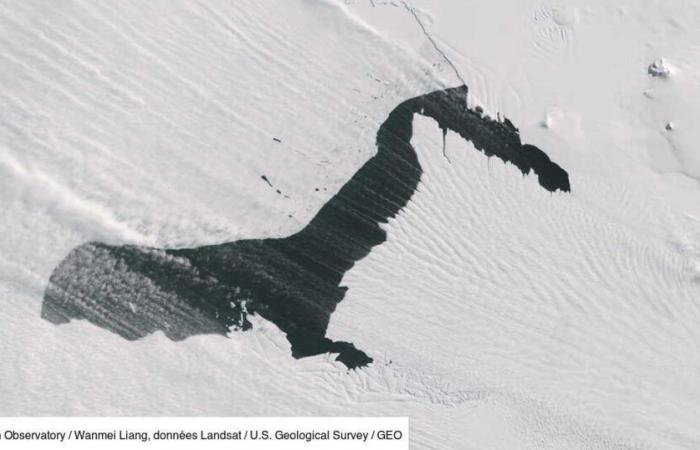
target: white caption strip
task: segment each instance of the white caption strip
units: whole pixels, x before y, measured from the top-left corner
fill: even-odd
[[[348,450],[408,450],[408,418],[313,418],[309,417],[293,418],[208,418],[199,417],[145,418],[114,417],[104,418],[76,418],[0,418],[0,448],[9,450],[16,449],[147,449],[230,449],[331,449]]]

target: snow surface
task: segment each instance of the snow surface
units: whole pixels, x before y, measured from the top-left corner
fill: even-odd
[[[0,297],[5,304],[0,315],[0,415],[409,415],[413,448],[696,448],[700,446],[700,153],[700,128],[692,123],[700,114],[700,5],[689,0],[633,2],[573,1],[271,1],[201,2],[161,0],[123,2],[3,0],[0,4],[0,221]],[[413,142],[425,170],[420,187],[404,211],[387,225],[388,239],[345,276],[349,292],[332,317],[328,336],[353,342],[376,360],[371,367],[349,372],[330,355],[292,360],[286,339],[275,326],[258,318],[252,331],[223,337],[201,336],[174,343],[159,333],[131,343],[80,320],[58,327],[40,319],[41,300],[50,272],[73,247],[88,240],[177,247],[209,244],[249,237],[285,236],[301,228],[374,151],[375,132],[390,110],[404,99],[464,82],[470,87],[470,104],[507,116],[520,129],[523,142],[538,146],[570,174],[572,193],[549,194],[512,166],[487,158],[449,132],[443,157],[441,132],[432,120],[416,116]],[[651,77],[648,66],[662,59],[669,76]]]

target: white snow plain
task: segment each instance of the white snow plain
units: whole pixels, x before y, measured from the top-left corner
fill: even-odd
[[[4,0],[0,2],[0,256],[0,415],[409,415],[412,448],[700,448],[700,172],[700,128],[693,124],[700,114],[700,7],[692,1],[385,1],[136,1],[124,2]],[[402,99],[466,82],[472,104],[507,117],[520,129],[523,142],[538,146],[569,173],[573,192],[550,194],[512,166],[486,157],[450,132],[442,156],[442,133],[432,120],[417,115],[413,140],[425,173],[409,205],[387,225],[388,239],[344,277],[349,292],[330,320],[329,337],[354,343],[376,360],[370,367],[348,372],[332,355],[293,360],[285,336],[272,324],[258,318],[252,331],[173,342],[160,333],[132,343],[80,320],[58,327],[40,319],[41,298],[51,271],[74,246],[89,240],[175,247],[209,244],[249,237],[285,236],[301,228],[374,151],[376,128]],[[662,58],[669,76],[651,76],[648,67]]]

